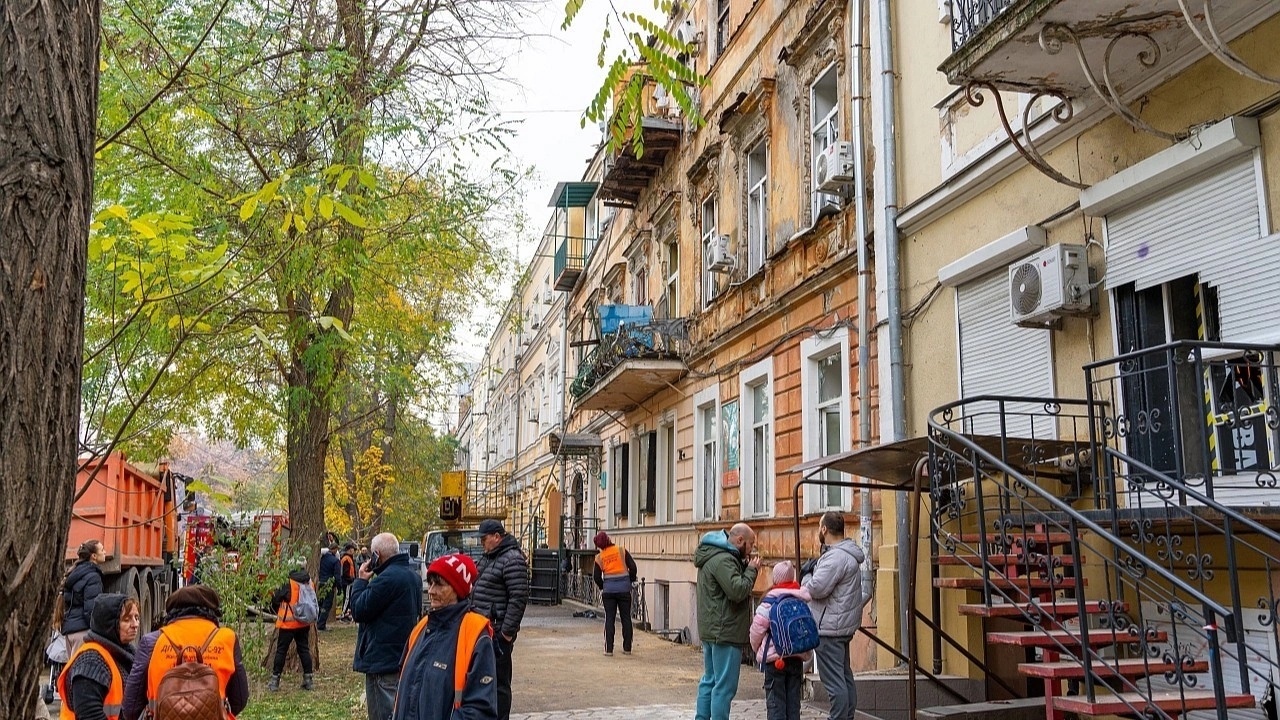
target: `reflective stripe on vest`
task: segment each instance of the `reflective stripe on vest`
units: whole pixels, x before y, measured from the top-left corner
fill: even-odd
[[[297,629],[308,627],[308,623],[300,622],[296,620],[293,611],[293,607],[298,603],[300,591],[300,584],[290,578],[290,597],[288,602],[281,605],[277,612],[276,627],[283,629]]]
[[[467,674],[475,647],[482,633],[487,632],[492,638],[493,632],[487,617],[471,611],[464,614],[459,630],[454,669],[454,709],[460,708]],[[428,617],[423,617],[414,628],[410,636],[402,663],[402,672],[421,632],[427,625]]]
[[[76,659],[86,651],[95,651],[107,662],[111,676],[111,681],[104,699],[103,712],[108,720],[117,720],[120,714],[124,691],[123,680],[115,661],[106,647],[93,641],[83,643],[69,659],[58,679],[57,686],[59,697],[63,699],[58,720],[74,720],[77,716],[67,705],[70,696],[67,681],[68,675]]]
[[[622,548],[615,544],[600,551],[596,559],[596,564],[600,565],[604,579],[629,578],[630,574],[625,562]]]
[[[218,677],[220,695],[225,701],[227,685],[235,672],[235,633],[229,628],[217,626],[213,621],[196,617],[186,617],[164,626],[156,639],[147,670],[147,696],[149,713],[154,714],[160,682],[167,671],[186,661],[195,661],[194,657],[177,658],[177,651],[188,647],[199,649],[208,643],[203,652],[203,662],[214,670]]]

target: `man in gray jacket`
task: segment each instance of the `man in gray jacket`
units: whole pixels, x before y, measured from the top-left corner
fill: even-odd
[[[863,592],[860,570],[866,559],[864,552],[853,540],[844,537],[845,525],[843,516],[836,512],[826,512],[821,519],[817,535],[822,551],[812,572],[801,582],[812,597],[810,608],[818,624],[819,644],[815,656],[820,679],[830,699],[831,706],[829,720],[854,720],[857,700],[849,653],[852,637],[860,627],[864,607],[870,595]]]

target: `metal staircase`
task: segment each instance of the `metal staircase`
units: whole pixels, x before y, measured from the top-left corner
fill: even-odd
[[[1030,681],[1029,696],[1042,686],[1049,720],[1075,715],[1192,718],[1274,717],[1275,684],[1280,677],[1277,618],[1280,614],[1280,537],[1262,504],[1274,499],[1280,419],[1275,410],[1277,348],[1178,343],[1087,366],[1087,400],[1010,397],[973,397],[935,410],[929,421],[933,584],[959,614],[983,621],[987,656],[1017,656],[1017,673]],[[1225,453],[1241,443],[1241,427],[1253,449],[1249,468]],[[1219,380],[1237,384],[1242,377],[1256,393],[1214,392]],[[1253,482],[1253,502],[1243,487]],[[1019,629],[986,628],[997,623]]]

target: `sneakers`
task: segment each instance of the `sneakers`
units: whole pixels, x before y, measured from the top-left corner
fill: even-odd
[[[611,657],[615,654],[611,651],[604,651],[604,656],[609,657]]]
[[[279,691],[280,687],[281,675],[273,675],[270,680],[267,686],[268,691],[273,692]]]
[[[623,650],[623,655],[629,656],[632,655],[632,651],[630,650]]]
[[[303,677],[303,681],[301,685],[301,689],[309,691],[314,689],[313,674],[308,673],[304,673]]]

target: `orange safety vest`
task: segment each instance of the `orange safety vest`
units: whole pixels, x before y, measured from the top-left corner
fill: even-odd
[[[67,685],[68,674],[77,658],[86,651],[94,651],[101,655],[106,661],[111,673],[111,682],[104,700],[103,711],[108,720],[117,720],[120,714],[124,693],[123,680],[115,661],[106,647],[93,641],[83,643],[69,659],[58,679],[57,690],[62,703],[58,720],[75,720],[77,714],[67,707],[69,689]]]
[[[163,627],[152,651],[147,671],[147,687],[148,711],[153,717],[158,696],[158,688],[165,673],[182,662],[193,661],[194,657],[177,658],[178,650],[187,647],[202,648],[208,641],[208,646],[203,653],[204,663],[210,666],[218,676],[220,694],[225,701],[227,688],[235,670],[235,634],[230,628],[220,627],[212,621],[197,616],[180,619]]]
[[[454,709],[460,708],[467,674],[475,647],[482,633],[487,632],[492,638],[493,632],[487,617],[471,611],[464,614],[459,630],[454,669]],[[402,672],[421,632],[427,625],[428,617],[423,617],[412,630],[402,662]]]
[[[343,581],[345,582],[347,578],[354,578],[355,572],[355,562],[353,558],[347,555],[343,555],[340,559],[340,566],[341,568]]]
[[[293,607],[298,603],[300,590],[300,584],[290,578],[290,597],[288,602],[282,604],[278,609],[275,624],[277,628],[290,630],[308,627],[308,623],[301,622],[296,620],[293,611]]]
[[[603,578],[607,580],[613,578],[625,577],[629,578],[629,571],[626,565],[622,548],[615,544],[600,551],[594,562],[601,567]]]

